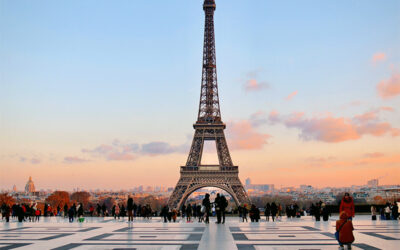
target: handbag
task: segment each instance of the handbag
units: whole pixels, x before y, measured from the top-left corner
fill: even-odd
[[[344,222],[339,228],[338,231],[335,232],[335,236],[336,240],[340,243],[339,238],[339,233],[343,227],[347,222],[348,221]]]
[[[205,208],[204,204],[201,208],[200,212],[203,213],[205,213],[206,208]]]

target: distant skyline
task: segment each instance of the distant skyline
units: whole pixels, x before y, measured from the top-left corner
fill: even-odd
[[[139,1],[52,1],[2,0],[0,6],[0,189],[12,189],[14,184],[21,189],[30,175],[39,189],[128,189],[134,186],[174,186],[179,176],[179,167],[185,164],[194,131],[192,125],[196,120],[199,102],[204,21],[203,0]],[[307,184],[317,187],[363,185],[369,180],[380,177],[380,185],[400,184],[400,29],[400,1],[274,1],[256,0],[245,2],[237,0],[216,0],[215,25],[218,80],[222,119],[227,125],[226,135],[234,164],[238,165],[240,180],[250,177],[254,183],[273,184],[277,187]],[[211,163],[216,161],[215,149],[208,145],[204,162]]]

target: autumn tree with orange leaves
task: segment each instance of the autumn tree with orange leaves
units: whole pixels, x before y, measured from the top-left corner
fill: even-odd
[[[45,202],[51,205],[51,207],[56,207],[58,206],[63,207],[64,205],[69,203],[69,193],[65,191],[56,191],[46,198]]]
[[[0,205],[4,204],[4,203],[10,206],[13,206],[11,205],[15,204],[15,199],[11,196],[7,194],[9,193],[3,193],[1,194],[0,195]]]

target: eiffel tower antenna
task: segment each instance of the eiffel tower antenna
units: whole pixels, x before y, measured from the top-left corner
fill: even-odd
[[[238,176],[238,166],[234,166],[229,151],[224,132],[226,125],[222,122],[219,102],[217,78],[215,41],[214,22],[214,12],[216,8],[215,0],[204,0],[203,9],[205,13],[204,45],[203,52],[202,78],[198,117],[197,121],[193,126],[195,130],[194,136],[186,165],[181,167],[180,172],[180,178],[168,202],[169,208],[180,208],[186,201],[190,194],[199,189],[205,187],[216,187],[224,190],[232,196],[237,205],[251,203]],[[215,141],[218,157],[219,165],[202,165],[201,162],[204,145],[205,140],[211,141]]]

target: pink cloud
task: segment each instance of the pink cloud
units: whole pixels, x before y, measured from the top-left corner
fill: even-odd
[[[379,109],[367,112],[360,115],[357,115],[352,118],[340,117],[335,117],[331,114],[327,114],[323,116],[315,116],[311,118],[307,118],[303,112],[297,112],[284,116],[280,116],[277,112],[273,112],[269,115],[268,120],[271,124],[280,123],[289,128],[296,128],[300,130],[300,138],[304,140],[314,140],[334,143],[352,140],[359,140],[363,135],[382,136],[388,134],[394,137],[400,135],[400,129],[392,127],[389,123],[380,121],[378,116],[380,111],[385,109]]]
[[[382,52],[378,52],[374,54],[372,58],[372,62],[375,63],[379,63],[377,62],[384,61],[386,58],[386,54]]]
[[[377,84],[377,88],[376,86],[379,96],[383,99],[389,99],[395,97],[395,96],[400,95],[400,74],[393,74],[389,79],[383,80]]]
[[[30,161],[30,163],[34,164],[38,164],[42,161],[41,160],[36,158],[32,158]]]
[[[286,97],[286,100],[290,100],[295,97],[298,93],[297,89],[296,91],[293,92]]]
[[[227,129],[227,136],[229,143],[229,147],[234,150],[254,150],[261,149],[266,143],[267,145],[267,140],[271,137],[269,134],[261,133],[257,132],[252,125],[250,121],[244,120],[236,122],[229,122]]]
[[[267,88],[270,86],[265,82],[259,82],[255,79],[250,79],[246,81],[244,87],[246,91],[259,91]]]
[[[364,157],[367,158],[376,158],[383,157],[384,155],[383,153],[379,152],[375,152],[371,153],[368,153],[364,154]]]

